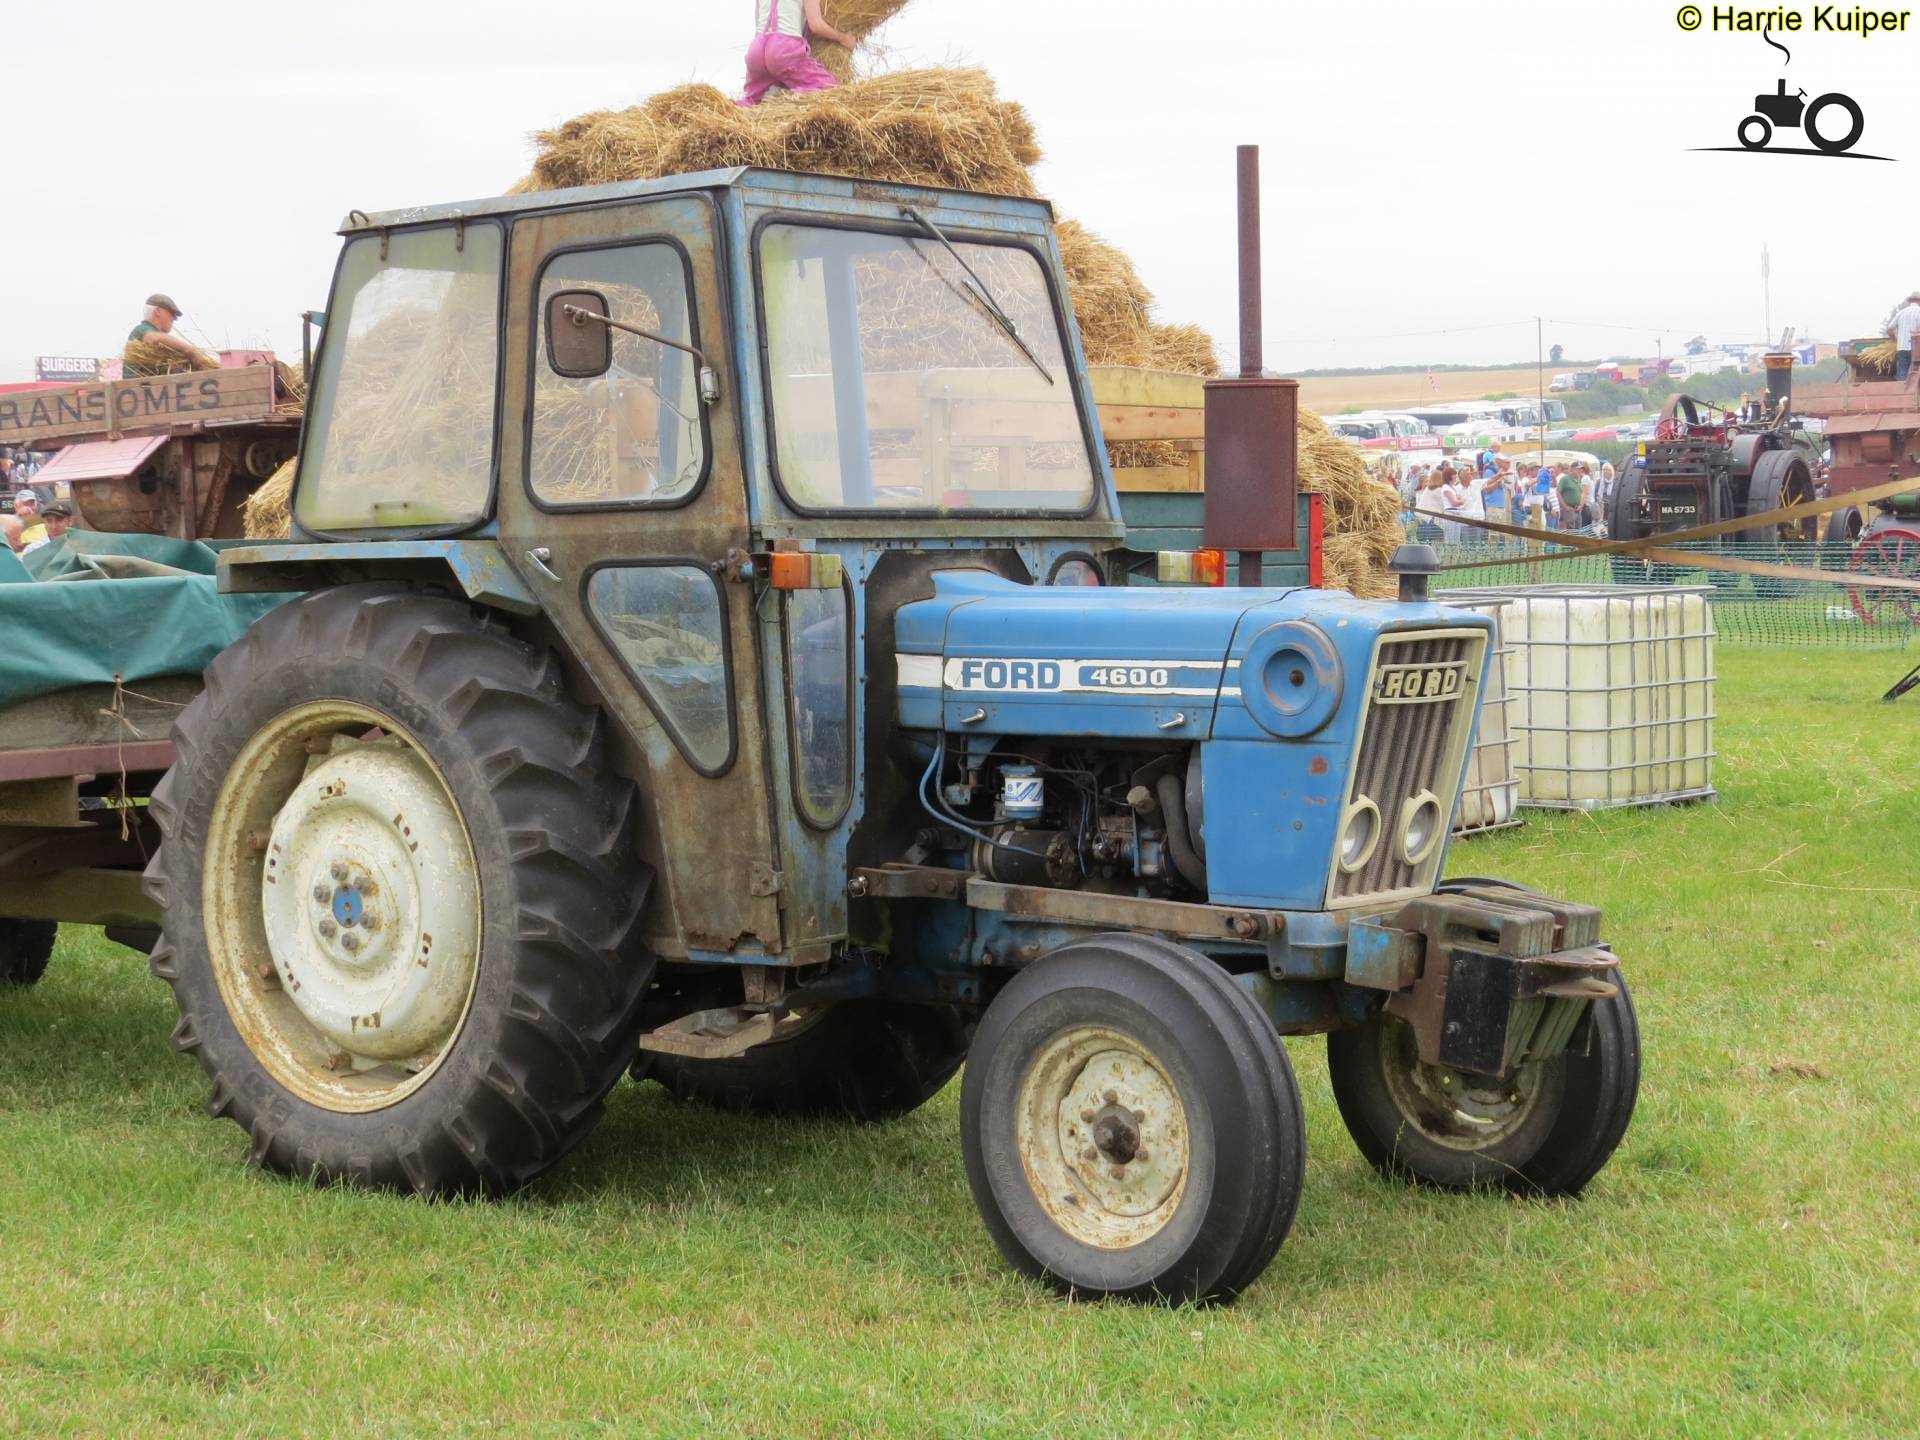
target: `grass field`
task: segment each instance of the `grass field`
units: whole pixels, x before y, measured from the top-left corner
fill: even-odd
[[[441,1205],[309,1188],[245,1170],[242,1133],[204,1117],[200,1070],[168,1047],[171,1001],[137,956],[69,930],[41,987],[0,1000],[0,1435],[558,1434],[1155,1436],[1914,1435],[1920,1406],[1920,897],[1912,876],[1920,809],[1920,695],[1886,708],[1876,698],[1904,667],[1895,656],[1722,649],[1717,806],[1551,817],[1456,849],[1453,871],[1504,874],[1604,905],[1641,1007],[1647,1074],[1633,1131],[1580,1203],[1428,1195],[1381,1182],[1357,1157],[1333,1108],[1318,1042],[1290,1042],[1307,1101],[1311,1159],[1297,1226],[1272,1269],[1234,1308],[1207,1311],[1064,1305],[1005,1270],[973,1213],[959,1163],[956,1087],[910,1120],[879,1130],[739,1120],[673,1104],[656,1087],[623,1085],[590,1145],[527,1195],[499,1205]]]
[[[1300,403],[1322,414],[1332,414],[1351,407],[1366,409],[1391,409],[1411,405],[1463,399],[1480,399],[1487,395],[1509,392],[1533,397],[1538,389],[1538,372],[1531,367],[1504,370],[1442,371],[1434,373],[1432,386],[1424,373],[1360,375],[1304,378],[1300,383]]]

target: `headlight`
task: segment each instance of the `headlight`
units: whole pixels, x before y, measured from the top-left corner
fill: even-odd
[[[1343,669],[1338,652],[1325,632],[1310,622],[1296,620],[1275,624],[1255,636],[1244,653],[1240,664],[1240,684],[1243,703],[1257,722],[1270,733],[1285,739],[1303,739],[1319,731],[1332,719],[1343,697]]]
[[[1344,872],[1353,873],[1362,868],[1372,856],[1379,842],[1381,826],[1380,812],[1373,801],[1363,796],[1354,799],[1344,814],[1339,842],[1339,864]]]
[[[1431,855],[1443,835],[1445,822],[1438,799],[1431,791],[1424,791],[1405,802],[1401,811],[1398,847],[1401,859],[1411,867],[1418,867]]]

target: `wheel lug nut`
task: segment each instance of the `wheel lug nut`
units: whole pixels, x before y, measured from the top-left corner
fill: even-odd
[[[1522,1097],[1518,1090],[1509,1095],[1508,1099],[1510,1103],[1517,1104],[1521,1103]]]
[[[1095,1147],[1089,1146],[1083,1150],[1083,1159],[1087,1162],[1092,1163],[1097,1161],[1099,1157],[1099,1152]]]
[[[1104,1092],[1103,1099],[1108,1105],[1118,1104],[1118,1093],[1113,1089],[1108,1089]]]
[[[1111,1178],[1117,1181],[1124,1180],[1125,1176],[1124,1166],[1116,1165],[1110,1170]]]
[[[312,891],[313,899],[318,903],[326,903],[330,898],[330,893],[324,885],[316,885]]]
[[[350,933],[342,937],[341,942],[342,948],[349,952],[357,951],[360,945],[358,937]]]
[[[322,921],[318,927],[318,932],[323,939],[332,939],[336,932],[336,928],[332,921]]]
[[[1147,1118],[1145,1110],[1136,1109],[1132,1112],[1133,1118],[1136,1124],[1144,1124]]]
[[[1090,1108],[1085,1108],[1080,1113],[1080,1118],[1083,1123],[1091,1123],[1095,1118],[1096,1112]]]
[[[344,864],[336,862],[330,868],[331,878],[337,883],[344,883],[348,877],[348,870]]]

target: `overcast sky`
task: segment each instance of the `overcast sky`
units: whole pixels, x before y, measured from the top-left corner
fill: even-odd
[[[1265,147],[1268,362],[1275,367],[1500,361],[1533,355],[1535,315],[1570,354],[1653,353],[1655,337],[1757,338],[1764,324],[1760,248],[1771,245],[1773,323],[1827,339],[1870,332],[1919,277],[1920,37],[1788,36],[1791,64],[1757,37],[1680,32],[1671,1],[1307,5],[1276,0],[920,0],[885,32],[888,66],[976,62],[1032,112],[1048,156],[1040,181],[1057,206],[1130,251],[1168,320],[1198,320],[1233,348],[1233,144]],[[266,345],[297,356],[300,310],[324,306],[343,213],[495,194],[527,171],[530,130],[694,79],[738,89],[752,0],[404,0],[333,0],[326,4],[93,2],[10,6],[4,114],[10,161],[0,242],[0,380],[29,378],[36,354],[116,354],[148,291],[167,290],[187,309],[186,334],[214,346]],[[1812,95],[1844,89],[1867,116],[1859,148],[1899,162],[1690,153],[1691,146],[1729,145],[1754,96],[1783,76]]]

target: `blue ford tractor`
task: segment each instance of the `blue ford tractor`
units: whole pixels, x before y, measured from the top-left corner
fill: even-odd
[[[1310,589],[1135,584],[1144,560],[1128,551],[1045,203],[785,173],[742,170],[349,217],[312,380],[289,541],[227,551],[227,590],[295,593],[218,658],[174,734],[178,760],[151,800],[163,837],[146,882],[166,918],[152,962],[180,1008],[175,1040],[212,1078],[211,1110],[248,1130],[255,1164],[291,1174],[429,1195],[509,1193],[580,1145],[629,1071],[696,1103],[880,1121],[923,1105],[960,1070],[965,1169],[988,1230],[1013,1266],[1078,1296],[1229,1298],[1263,1272],[1292,1223],[1306,1162],[1300,1099],[1281,1036],[1326,1033],[1338,1107],[1364,1156],[1383,1173],[1436,1186],[1574,1195],[1604,1164],[1628,1127],[1640,1069],[1633,1007],[1595,910],[1508,885],[1440,879],[1490,650],[1489,621],[1427,601],[1417,552],[1395,604]],[[1209,390],[1209,536],[1251,576],[1294,512],[1293,390],[1253,364]]]

